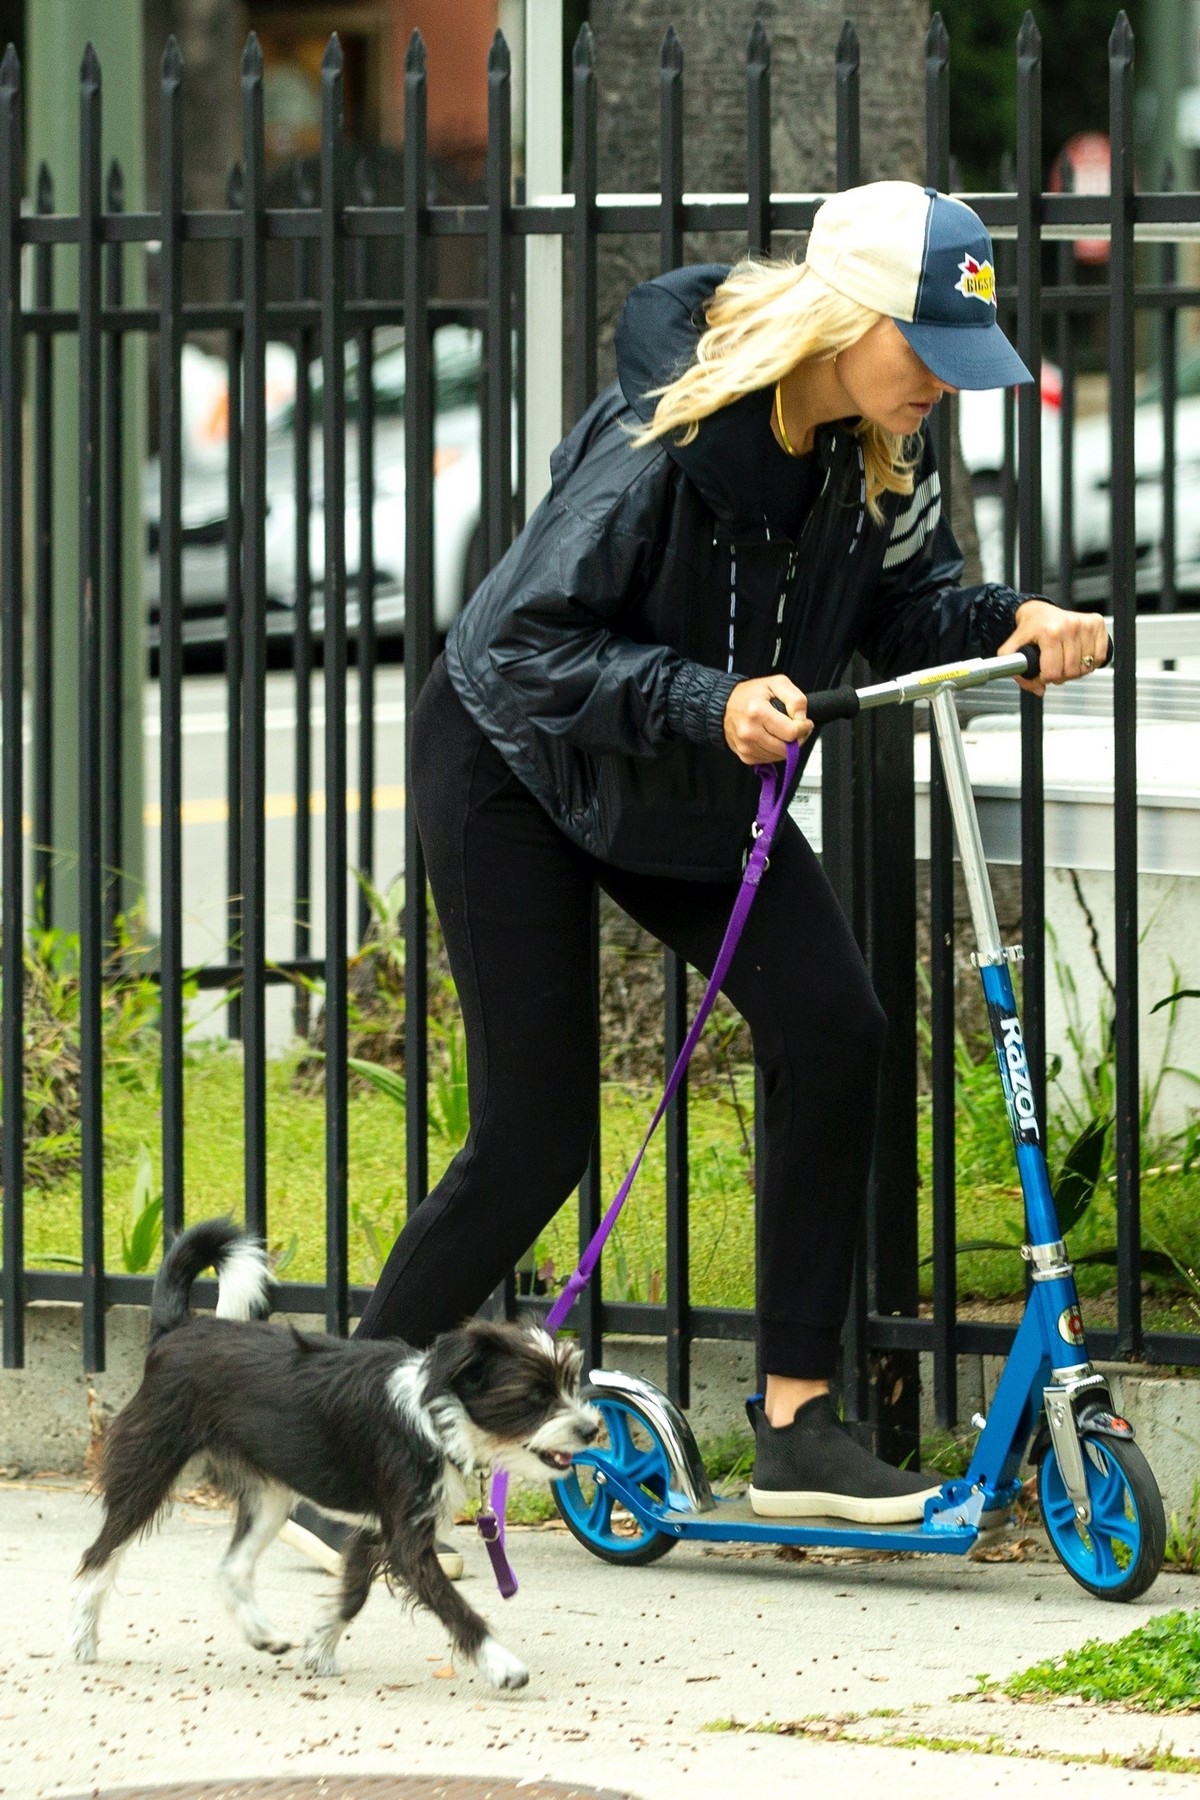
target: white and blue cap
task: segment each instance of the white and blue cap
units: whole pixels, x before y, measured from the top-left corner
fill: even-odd
[[[880,181],[849,189],[828,198],[816,212],[805,260],[828,287],[874,311],[891,317],[924,364],[938,379],[958,389],[985,389],[1030,382],[1033,378],[997,323],[995,266],[991,240],[977,213],[960,201],[907,181]]]

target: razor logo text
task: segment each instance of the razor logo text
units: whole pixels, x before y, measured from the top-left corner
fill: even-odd
[[[1001,1017],[1000,1024],[1002,1039],[1002,1057],[1008,1073],[1011,1102],[1017,1135],[1024,1139],[1041,1140],[1034,1098],[1020,1024],[1016,1017]]]

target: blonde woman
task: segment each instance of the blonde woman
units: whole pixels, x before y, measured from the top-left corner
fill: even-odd
[[[423,1343],[479,1306],[581,1180],[596,1130],[598,1047],[588,934],[595,888],[707,975],[731,909],[759,787],[753,769],[810,736],[804,690],[832,685],[856,649],[882,674],[1034,641],[1042,654],[1038,690],[1091,669],[1106,651],[1102,624],[997,585],[959,587],[962,559],[943,514],[926,418],[946,393],[1030,379],[997,325],[992,244],[967,206],[909,183],[880,182],[829,199],[816,215],[805,262],[684,268],[633,291],[617,332],[618,381],[603,392],[552,457],[553,488],[455,625],[413,719],[411,793],[466,1025],[471,1126],[466,1144],[400,1235],[362,1320],[361,1333]],[[808,843],[790,821],[781,833],[725,988],[749,1024],[766,1094],[766,1154],[758,1246],[757,1323],[766,1393],[758,1419],[753,1501],[759,1512],[887,1522],[918,1518],[939,1479],[884,1466],[840,1426],[829,1397],[868,1176],[885,1021],[853,937]]]

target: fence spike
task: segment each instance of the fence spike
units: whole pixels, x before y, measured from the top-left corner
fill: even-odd
[[[590,24],[585,21],[581,26],[577,35],[573,51],[573,67],[577,70],[591,70],[594,66],[594,36]]]
[[[770,41],[764,24],[761,18],[756,18],[753,23],[748,40],[747,57],[748,64],[753,68],[764,68],[770,65]]]
[[[241,211],[244,204],[244,181],[241,163],[235,162],[230,168],[226,183],[226,205],[229,210]]]
[[[42,161],[39,165],[36,183],[36,208],[39,213],[52,213],[54,209],[54,187],[53,178],[46,162]]]
[[[321,66],[323,73],[340,73],[344,67],[344,54],[338,34],[334,32],[330,37],[322,57]]]
[[[80,80],[82,86],[99,89],[101,81],[101,67],[98,54],[93,43],[89,41],[85,48],[80,67]]]
[[[410,37],[406,52],[405,65],[405,74],[424,74],[426,70],[427,52],[421,32],[415,28]]]
[[[676,32],[673,24],[669,24],[663,38],[660,50],[660,67],[665,71],[682,71],[684,64],[683,46]],[[579,45],[577,40],[576,52],[578,56]]]
[[[177,40],[173,34],[168,37],[161,60],[161,78],[164,85],[177,83],[181,81],[184,69],[184,60]]]
[[[511,74],[511,57],[507,40],[501,30],[497,29],[489,52],[488,74]]]
[[[845,19],[838,40],[836,54],[836,62],[839,66],[857,68],[860,63],[860,47],[858,34],[852,19]]]
[[[241,79],[245,81],[262,80],[264,69],[263,54],[261,44],[255,32],[251,30],[246,43],[241,62]]]
[[[16,94],[20,88],[20,61],[14,44],[9,42],[0,61],[0,87],[8,94]]]
[[[106,187],[106,207],[109,212],[120,212],[125,210],[125,183],[122,165],[115,157],[110,164]]]
[[[1111,33],[1108,44],[1110,61],[1133,64],[1135,40],[1133,29],[1126,12],[1122,9],[1118,14]]]
[[[1019,58],[1029,63],[1040,59],[1042,47],[1041,34],[1032,11],[1027,10],[1025,14],[1017,36],[1017,53]]]
[[[948,61],[950,45],[949,33],[941,12],[935,12],[931,20],[926,37],[926,63],[942,64]]]

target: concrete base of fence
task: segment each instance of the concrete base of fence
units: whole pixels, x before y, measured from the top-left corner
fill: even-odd
[[[76,1305],[37,1303],[27,1309],[27,1367],[20,1371],[0,1371],[0,1473],[10,1477],[43,1471],[77,1475],[89,1467],[90,1452],[106,1421],[131,1396],[140,1379],[147,1333],[147,1309],[118,1307],[107,1313],[108,1370],[89,1377],[80,1366],[80,1310]],[[1131,1420],[1163,1493],[1166,1509],[1186,1518],[1200,1474],[1200,1379],[1164,1375],[1108,1365],[1116,1405]],[[692,1345],[692,1402],[688,1415],[695,1436],[702,1442],[746,1427],[744,1399],[755,1387],[755,1358],[752,1344],[700,1339]],[[666,1387],[665,1340],[616,1336],[605,1343],[605,1363]],[[964,1420],[986,1407],[1003,1366],[1000,1358],[963,1357],[958,1360],[960,1405]],[[931,1358],[921,1357],[923,1429],[932,1430]],[[298,1327],[313,1329],[312,1317],[295,1317]]]

